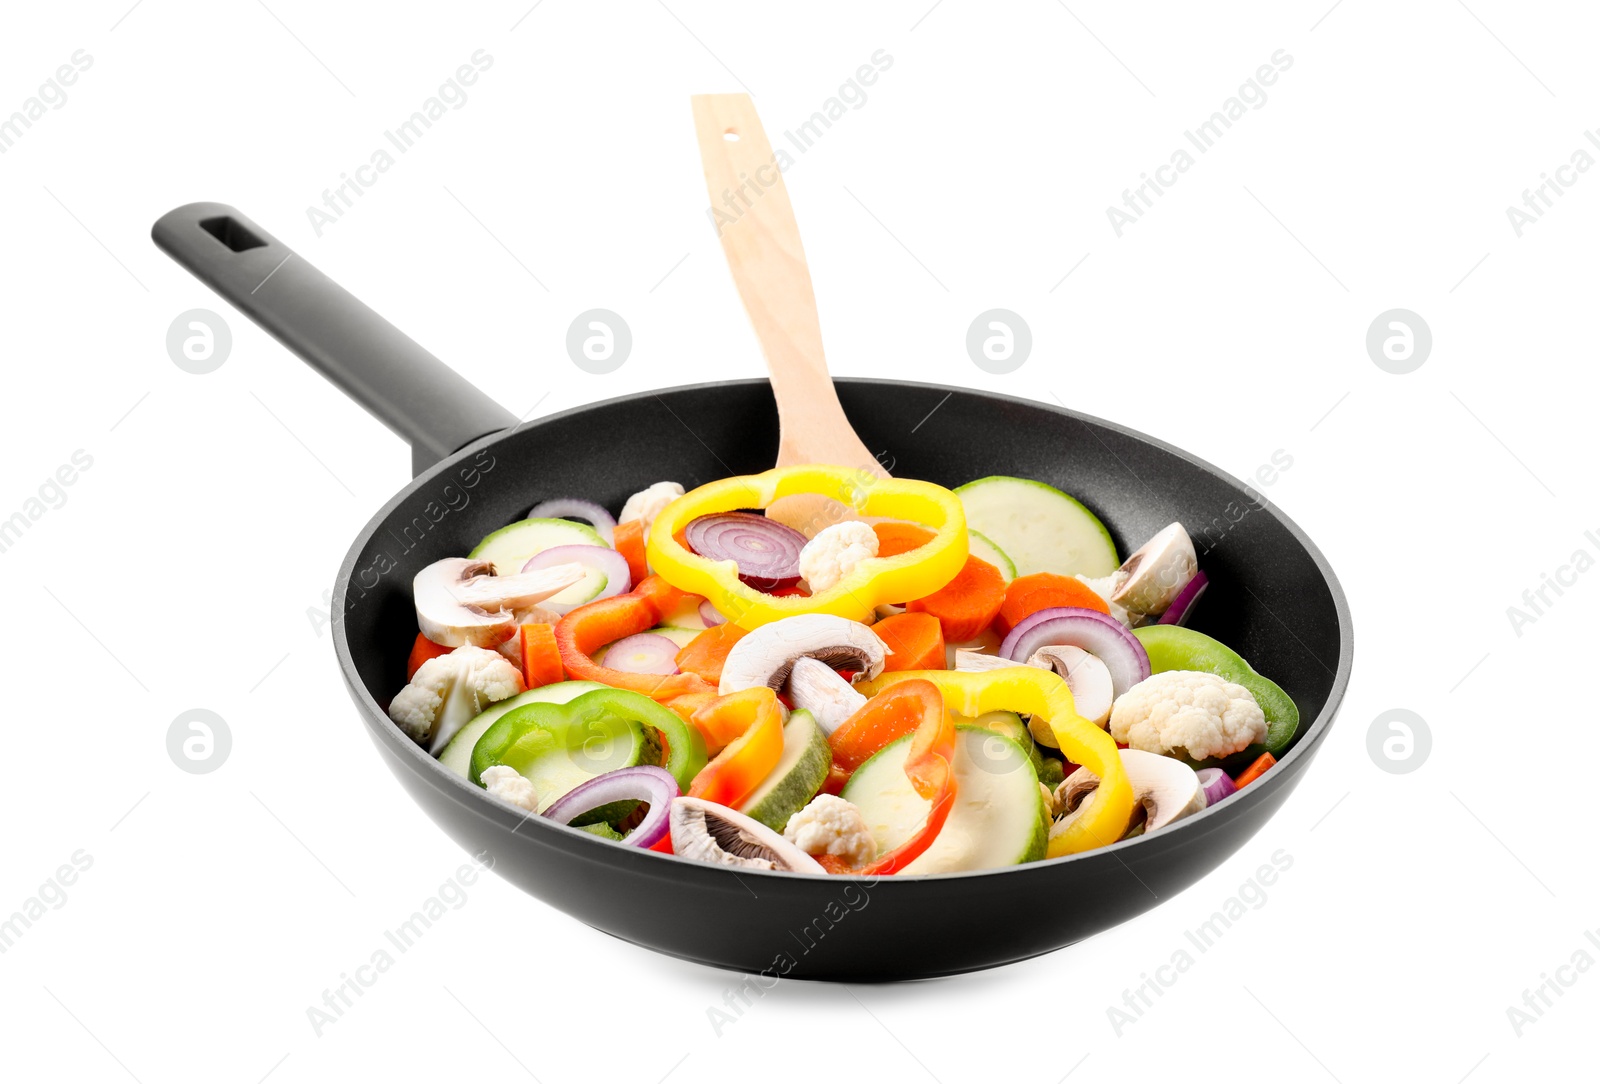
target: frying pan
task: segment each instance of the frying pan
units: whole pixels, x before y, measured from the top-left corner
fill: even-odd
[[[445,769],[392,724],[381,707],[405,684],[404,664],[416,629],[410,586],[416,572],[437,559],[459,555],[545,497],[575,495],[617,508],[630,493],[665,476],[692,486],[772,467],[778,418],[766,379],[691,385],[618,398],[518,425],[518,420],[238,211],[217,203],[176,208],[153,225],[157,246],[411,443],[415,476],[357,535],[339,571],[334,597],[334,646],[350,694],[381,759],[446,834],[521,889],[601,931],[668,955],[761,976],[857,981],[933,977],[987,968],[1053,951],[1136,916],[1186,888],[1237,851],[1282,805],[1324,741],[1350,676],[1353,628],[1343,592],[1321,552],[1290,520],[1219,469],[1155,439],[1072,411],[991,393],[891,380],[843,379],[835,383],[846,414],[869,448],[886,450],[895,474],[951,486],[993,473],[1037,478],[1075,495],[1106,523],[1122,553],[1177,519],[1196,537],[1212,585],[1193,625],[1235,648],[1294,697],[1303,721],[1296,742],[1275,768],[1230,800],[1153,834],[1079,855],[979,873],[869,879],[730,870],[615,844],[540,818],[526,818]]]

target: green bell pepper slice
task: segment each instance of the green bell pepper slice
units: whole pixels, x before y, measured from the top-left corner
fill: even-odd
[[[506,713],[485,731],[473,748],[468,778],[482,787],[482,772],[491,765],[504,764],[529,777],[540,791],[541,803],[547,804],[586,779],[611,770],[640,763],[661,764],[686,793],[694,776],[707,764],[707,752],[702,735],[673,712],[641,693],[604,687],[583,694],[566,703],[531,703]],[[666,745],[665,763],[661,763],[661,743]]]
[[[1214,638],[1183,626],[1155,624],[1132,630],[1149,655],[1152,673],[1180,670],[1208,672],[1248,689],[1264,713],[1269,728],[1266,741],[1225,759],[1230,762],[1252,760],[1269,751],[1276,757],[1285,752],[1299,729],[1299,712],[1294,700],[1278,685],[1255,671],[1244,658]]]

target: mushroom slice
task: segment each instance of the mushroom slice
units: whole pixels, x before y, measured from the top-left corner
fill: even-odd
[[[1052,669],[1065,680],[1073,695],[1075,707],[1079,714],[1102,728],[1107,726],[1114,699],[1114,688],[1109,670],[1098,657],[1076,646],[1062,645],[1041,647],[1027,660],[1028,664]]]
[[[970,649],[959,649],[956,653],[954,670],[962,672],[983,672],[1017,667],[1022,664],[1002,657]],[[1050,664],[1035,661],[1040,653],[1035,653],[1035,658],[1028,660],[1027,665],[1049,668]]]
[[[826,734],[830,734],[867,704],[867,698],[857,691],[829,665],[807,655],[794,661],[789,678],[787,689],[789,698],[795,709],[809,711]]]
[[[1193,542],[1180,522],[1175,522],[1162,529],[1129,557],[1119,569],[1128,576],[1112,594],[1110,600],[1126,608],[1135,618],[1159,616],[1199,569]]]
[[[494,647],[510,636],[517,626],[517,611],[526,611],[582,579],[586,569],[578,563],[555,565],[538,571],[507,576],[495,575],[494,564],[465,558],[445,558],[422,569],[414,578],[413,593],[420,632],[429,640],[445,646]]]
[[[672,799],[669,815],[669,827],[673,851],[678,856],[715,865],[742,868],[825,874],[824,869],[815,859],[766,826],[727,807],[695,797],[681,796]]]
[[[1204,789],[1196,772],[1181,761],[1167,756],[1131,749],[1119,750],[1123,765],[1135,793],[1135,821],[1123,839],[1155,831],[1206,808]],[[1058,785],[1055,793],[1056,806],[1066,818],[1052,826],[1052,834],[1058,832],[1076,816],[1087,798],[1098,788],[1099,778],[1087,768],[1079,768]]]
[[[888,647],[868,626],[841,617],[824,614],[807,614],[771,622],[747,634],[733,646],[724,664],[719,687],[720,696],[764,685],[777,691],[783,688],[797,659],[811,656],[833,669],[858,670],[865,680],[881,674]]]

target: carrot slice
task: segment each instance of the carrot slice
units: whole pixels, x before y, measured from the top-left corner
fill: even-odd
[[[524,677],[527,688],[532,689],[564,680],[564,673],[553,625],[542,623],[523,624],[520,630]]]
[[[720,682],[722,669],[733,646],[745,635],[747,631],[730,621],[708,629],[698,635],[676,654],[676,661],[680,671],[695,673],[713,685]]]
[[[883,521],[871,525],[879,540],[878,557],[891,557],[905,553],[927,543],[935,537],[933,532],[917,524],[904,521]]]
[[[907,612],[884,618],[871,627],[893,652],[885,658],[885,670],[892,671],[946,669],[945,639],[939,619],[930,613]]]
[[[954,579],[936,592],[906,604],[908,613],[926,612],[939,619],[945,641],[958,643],[970,640],[977,636],[994,620],[1006,598],[1006,584],[999,570],[992,564],[970,555],[966,563]]]
[[[1045,572],[1016,578],[1006,589],[1004,601],[994,619],[995,629],[1001,636],[1005,636],[1026,617],[1042,609],[1057,607],[1077,607],[1090,609],[1109,614],[1109,606],[1093,589],[1076,578]]]
[[[644,536],[644,524],[642,519],[635,519],[618,525],[613,532],[613,546],[624,557],[628,564],[633,585],[636,587],[648,577]]]
[[[1264,753],[1239,775],[1235,780],[1235,788],[1242,788],[1257,779],[1276,764],[1276,758],[1269,752]]]
[[[452,652],[453,648],[438,644],[428,639],[419,632],[417,636],[409,656],[407,666],[407,680],[409,681],[423,664],[431,659]]]

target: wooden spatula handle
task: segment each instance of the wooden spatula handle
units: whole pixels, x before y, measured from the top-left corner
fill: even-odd
[[[765,356],[780,415],[779,467],[807,463],[839,463],[883,472],[847,421],[828,373],[814,293],[794,212],[770,144],[748,94],[694,95],[692,105],[713,217],[732,275]]]

